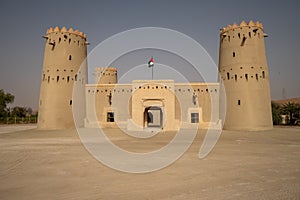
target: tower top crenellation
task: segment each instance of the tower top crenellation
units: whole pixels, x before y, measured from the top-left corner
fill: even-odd
[[[47,28],[46,35],[47,35],[51,33],[59,32],[64,33],[69,33],[77,35],[83,37],[85,40],[86,38],[87,37],[85,33],[81,32],[78,30],[73,30],[73,28],[69,28],[67,31],[67,29],[64,25],[61,29],[57,26],[55,28],[51,27],[48,30]]]
[[[94,70],[95,74],[97,72],[109,71],[113,72],[117,72],[117,68],[111,67],[96,67]]]
[[[248,27],[256,27],[262,29],[263,29],[263,24],[258,21],[256,22],[254,22],[251,20],[247,23],[243,20],[240,24],[239,26],[237,23],[233,23],[232,25],[228,25],[225,27],[221,29],[220,30],[220,34],[222,34],[230,30],[237,29],[235,28]]]

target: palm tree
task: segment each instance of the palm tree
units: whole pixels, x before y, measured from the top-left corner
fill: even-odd
[[[290,102],[283,104],[281,111],[284,112],[282,113],[288,115],[288,120],[290,125],[294,125],[297,120],[297,117],[299,120],[299,113],[300,105],[296,103]]]
[[[271,104],[272,109],[272,113],[273,125],[278,125],[282,123],[281,111],[280,106],[280,105],[272,101]]]

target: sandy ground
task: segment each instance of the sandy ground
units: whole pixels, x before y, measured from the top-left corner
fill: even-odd
[[[16,125],[0,125],[0,134],[2,133],[6,133],[18,131],[25,130],[34,129],[38,126],[35,124],[20,124]]]
[[[200,131],[192,145],[184,155],[172,165],[156,172],[141,174],[130,174],[116,171],[102,164],[91,156],[81,143],[75,130],[59,131],[41,131],[34,129],[0,134],[0,199],[300,199],[300,128],[287,128],[277,127],[270,131],[254,132],[242,132],[224,131],[212,152],[203,160],[198,159],[199,148],[202,143],[205,133]],[[114,129],[108,131],[113,141],[122,148],[134,151],[144,151],[149,149],[158,148],[170,141],[172,133],[159,137],[151,141],[134,139],[122,135],[119,130]]]

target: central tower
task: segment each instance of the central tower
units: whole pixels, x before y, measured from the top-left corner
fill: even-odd
[[[224,129],[235,130],[264,130],[272,128],[272,123],[271,104],[269,78],[267,62],[266,58],[264,38],[268,36],[264,32],[262,23],[250,21],[247,25],[243,20],[240,25],[234,24],[220,30],[220,36],[219,68],[220,80],[224,83],[226,94],[226,115]]]

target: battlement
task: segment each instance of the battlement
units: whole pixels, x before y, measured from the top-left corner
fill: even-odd
[[[117,68],[111,67],[96,67],[94,71],[95,73],[100,72],[105,72],[103,71],[108,72],[108,71],[111,72],[116,72],[117,70]]]
[[[55,28],[49,27],[51,28],[47,29],[46,34],[47,35],[51,33],[59,32],[63,33],[67,33],[74,34],[80,36],[85,39],[86,39],[87,35],[85,33],[78,31],[80,30],[75,30],[74,32],[73,28],[69,28],[67,31],[66,27],[62,27],[61,30],[57,25]]]
[[[233,23],[232,25],[228,25],[225,27],[221,29],[220,30],[220,34],[223,34],[228,31],[231,30],[243,27],[255,27],[259,28],[263,30],[263,26],[262,23],[258,22],[259,21],[255,22],[254,22],[251,20],[247,23],[243,20],[240,24],[239,26],[237,23]]]

